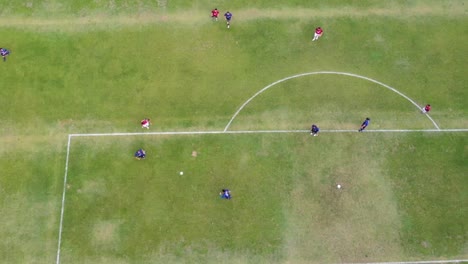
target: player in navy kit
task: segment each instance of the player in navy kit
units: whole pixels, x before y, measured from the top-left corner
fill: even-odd
[[[134,155],[136,159],[141,160],[141,159],[145,159],[146,155],[146,154],[145,150],[141,149],[140,149],[136,151],[135,155]]]
[[[228,10],[224,15],[227,23],[227,28],[230,28],[230,22],[232,18],[232,12],[231,14]]]
[[[220,197],[223,199],[230,199],[232,198],[231,193],[232,192],[228,189],[222,189],[220,193]]]
[[[311,135],[316,136],[318,136],[318,134],[320,130],[314,123],[311,128]]]
[[[357,131],[360,132],[364,131],[369,124],[370,122],[370,118],[366,118],[361,125],[360,129]]]
[[[0,48],[0,54],[2,57],[4,62],[6,61],[6,57],[10,54],[10,51],[4,48]]]

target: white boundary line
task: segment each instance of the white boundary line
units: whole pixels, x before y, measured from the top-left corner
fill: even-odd
[[[151,132],[141,132],[119,133],[120,132],[112,133],[94,133],[72,134],[68,135],[71,137],[94,137],[117,136],[128,136],[151,135],[195,135],[218,134],[249,134],[272,133],[304,133],[311,132],[308,130],[249,130],[227,131],[216,130],[214,131],[185,131]],[[361,133],[397,133],[420,132],[468,132],[468,128],[461,128],[459,129],[392,129],[370,130],[366,130]],[[359,133],[357,129],[352,130],[320,130],[320,133]]]
[[[341,75],[353,77],[366,80],[375,83],[384,87],[396,93],[404,98],[410,102],[420,110],[421,108],[415,101],[410,98],[394,88],[390,86],[376,80],[363,76],[355,74],[343,72],[327,71],[319,71],[317,72],[311,72],[299,74],[287,77],[274,82],[266,86],[256,93],[245,102],[235,113],[224,129],[225,133],[228,130],[232,122],[243,109],[246,105],[256,97],[273,86],[282,82],[292,79],[296,78],[310,75],[327,74]],[[431,122],[432,122],[436,129],[440,129],[436,122],[427,114],[425,114]]]
[[[68,169],[70,151],[71,141],[72,136],[68,135],[67,151],[65,168],[64,183],[62,197],[59,228],[58,240],[57,253],[56,260],[56,264],[60,264],[60,255],[62,236],[63,225],[64,215],[65,204],[66,190],[67,183]]]
[[[468,259],[463,259],[465,260],[442,260],[422,261],[417,261],[397,262],[378,262],[360,263],[342,263],[345,264],[439,264],[458,263],[468,263]]]
[[[56,260],[56,264],[60,264],[60,259],[62,236],[64,217],[66,192],[67,186],[68,171],[71,143],[72,137],[94,137],[117,136],[128,136],[151,135],[195,135],[218,134],[250,134],[273,133],[308,133],[310,130],[274,130],[240,131],[220,131],[190,131],[156,132],[145,132],[123,133],[93,133],[73,134],[69,134],[68,138],[66,159],[65,168],[64,181],[61,206],[60,215],[58,240]],[[397,133],[420,132],[438,133],[451,132],[468,132],[468,129],[460,128],[462,129],[393,129],[371,130],[367,130],[362,133]],[[426,261],[404,262],[386,262],[364,263],[348,263],[351,264],[421,264],[444,263],[457,263],[468,262],[468,260],[448,260],[444,261]],[[356,130],[321,130],[321,133],[360,133]]]

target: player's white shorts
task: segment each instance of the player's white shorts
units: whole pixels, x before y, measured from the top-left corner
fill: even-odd
[[[142,124],[142,128],[149,128],[150,124],[149,122]]]
[[[320,37],[321,37],[322,34],[320,34],[314,33],[314,38],[316,39]]]

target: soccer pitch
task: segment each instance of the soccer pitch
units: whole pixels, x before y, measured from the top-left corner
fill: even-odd
[[[465,263],[468,258],[468,100],[467,79],[468,7],[463,0],[370,1],[266,0],[207,1],[138,0],[132,1],[69,0],[10,1],[0,0],[0,46],[12,52],[0,65],[2,76],[0,91],[0,263],[217,263],[221,261],[231,263]],[[218,194],[223,187],[232,190],[233,200],[222,200]],[[133,153],[141,147],[147,151],[146,160],[134,160]],[[150,117],[153,123],[149,131],[140,127],[139,120]],[[325,31],[322,37],[312,43],[313,32],[318,25]],[[210,19],[210,10],[216,7],[221,11],[219,22]],[[228,10],[234,15],[228,30],[222,15]],[[356,132],[366,116],[372,121],[363,133]],[[310,136],[311,124],[320,126],[319,137]],[[433,109],[422,115],[420,108],[429,103]]]

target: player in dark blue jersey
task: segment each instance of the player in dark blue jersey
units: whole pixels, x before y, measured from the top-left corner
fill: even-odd
[[[320,130],[314,123],[311,128],[311,135],[316,136],[317,136]]]
[[[230,28],[230,22],[232,18],[232,12],[231,14],[228,10],[224,15],[227,23],[227,28]]]
[[[145,150],[141,149],[140,149],[136,151],[135,155],[134,155],[136,159],[140,160],[141,159],[145,159],[146,155],[146,154]]]
[[[369,124],[370,122],[370,118],[366,118],[361,125],[360,130],[359,128],[358,132],[362,132]]]
[[[10,51],[4,48],[0,48],[0,55],[3,57],[3,61],[6,61],[6,57],[10,54]]]
[[[224,199],[231,199],[232,197],[231,198],[231,193],[229,189],[222,189],[222,191],[220,193],[220,197]]]

